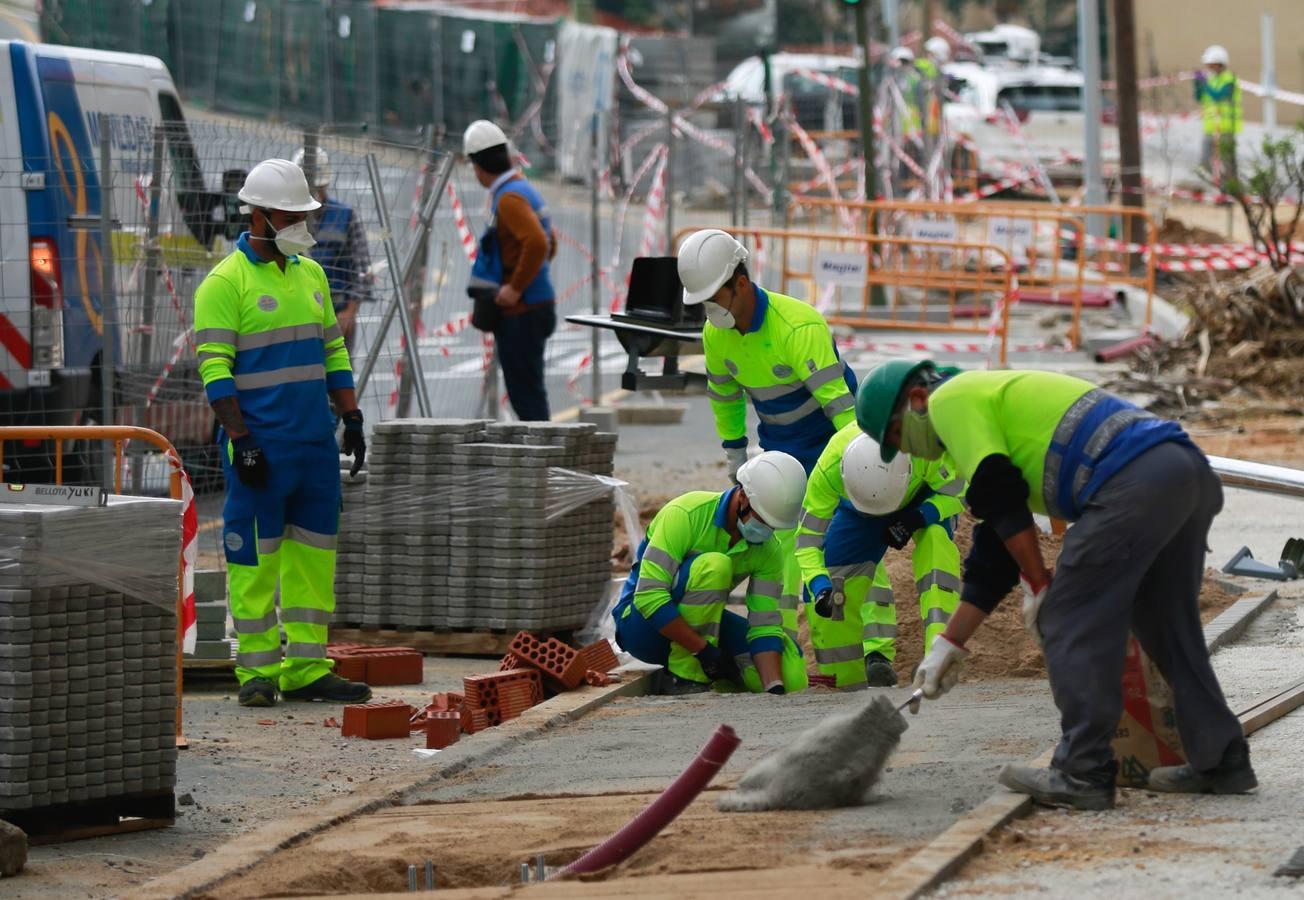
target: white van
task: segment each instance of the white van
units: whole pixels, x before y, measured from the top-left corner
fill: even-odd
[[[103,248],[98,223],[101,201],[98,167],[102,122],[110,129],[115,172],[114,219],[140,202],[132,173],[148,175],[155,125],[166,123],[171,184],[168,202],[188,207],[184,220],[206,218],[214,196],[206,193],[170,73],[159,58],[18,41],[0,42],[0,425],[77,424],[87,410],[95,419],[102,342],[101,267],[113,256]]]

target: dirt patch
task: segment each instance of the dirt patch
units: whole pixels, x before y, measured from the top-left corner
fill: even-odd
[[[279,854],[203,896],[213,900],[406,891],[408,865],[434,858],[439,889],[508,885],[519,881],[519,865],[543,853],[549,868],[566,865],[606,838],[656,798],[656,794],[553,797],[395,807],[343,824]],[[901,850],[888,835],[869,835],[875,853],[865,852],[866,834],[830,839],[817,833],[827,814],[812,812],[725,814],[715,811],[713,792],[708,792],[630,860],[600,876],[602,880],[649,877],[669,874],[741,871],[807,863],[822,856],[839,867],[872,871],[884,869],[887,849]]]
[[[1221,233],[1196,225],[1191,225],[1179,219],[1170,217],[1166,219],[1159,229],[1157,234],[1156,243],[1175,244],[1220,244],[1228,242],[1226,237]]]
[[[1266,413],[1261,410],[1229,410],[1222,416],[1208,416],[1203,424],[1187,427],[1188,433],[1206,454],[1298,467],[1304,466],[1304,417],[1299,415]]]

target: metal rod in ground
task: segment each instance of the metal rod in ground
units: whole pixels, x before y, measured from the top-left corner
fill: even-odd
[[[357,380],[356,395],[360,402],[385,342],[389,329],[398,310],[403,304],[402,292],[398,292],[388,303],[379,328]],[[423,230],[428,231],[452,173],[454,163],[453,158],[450,154],[445,159],[444,164],[437,178],[435,188],[428,196],[419,216],[418,234]],[[408,278],[413,268],[418,262],[423,242],[415,239],[408,250],[403,269],[404,281]]]
[[[166,151],[164,126],[156,125],[154,130],[151,166],[151,176],[146,213],[146,231],[141,325],[138,351],[135,357],[142,365],[152,365],[154,312],[161,253],[159,242],[160,214],[163,172],[163,155]],[[143,468],[143,446],[133,457],[131,490],[134,495],[142,491]],[[136,407],[137,418],[135,424],[143,425],[144,407]]]
[[[432,860],[425,861],[425,890],[429,891],[433,891],[435,887],[434,865]]]
[[[519,868],[520,882],[527,885],[530,881],[530,867],[528,863],[522,862]]]
[[[544,854],[539,854],[536,856],[535,871],[536,880],[540,882],[545,881],[547,876],[546,871],[546,863]]]
[[[600,190],[599,183],[600,169],[598,157],[601,114],[595,111],[592,121],[592,131],[590,144],[591,240],[590,252],[592,256],[590,278],[591,314],[596,315],[600,314],[601,298],[600,209]],[[600,329],[592,328],[591,333],[590,362],[591,372],[591,401],[593,406],[600,404],[601,392],[600,350],[601,340]]]
[[[403,272],[391,229],[391,222],[383,185],[379,164],[374,153],[367,153],[367,164],[383,242],[395,302],[406,307],[403,286]],[[422,366],[414,329],[405,308],[399,318],[407,349],[407,361],[414,376],[418,406],[422,416],[430,418],[432,408]]]
[[[408,888],[409,892],[418,892],[417,868],[416,864],[408,864]]]
[[[117,339],[116,304],[114,294],[114,270],[112,204],[113,179],[111,167],[112,156],[110,120],[106,114],[100,113],[100,162],[99,185],[100,189],[101,283],[100,309],[102,321],[101,382],[101,409],[102,425],[110,427],[115,424],[114,402],[116,361],[118,348]],[[116,454],[105,451],[103,476],[105,489],[113,493],[115,487]]]

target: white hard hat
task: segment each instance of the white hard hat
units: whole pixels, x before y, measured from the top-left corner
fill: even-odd
[[[806,474],[800,462],[789,454],[777,451],[766,451],[750,459],[738,469],[736,477],[754,511],[770,526],[777,530],[796,528],[805,492]]]
[[[1229,66],[1229,54],[1225,47],[1221,45],[1210,45],[1203,53],[1201,60],[1202,65],[1208,65],[1219,64],[1225,66]]]
[[[256,164],[248,174],[237,196],[242,203],[249,207],[295,212],[307,212],[320,208],[321,204],[311,196],[304,173],[298,165],[283,159],[269,159]]]
[[[691,234],[680,247],[677,258],[678,273],[684,288],[683,302],[688,305],[701,303],[711,298],[732,275],[738,266],[750,257],[746,248],[729,234],[719,229],[706,229]]]
[[[911,474],[910,458],[906,454],[898,453],[891,462],[883,462],[879,445],[868,434],[861,434],[852,440],[844,452],[840,466],[844,487],[851,503],[859,511],[868,515],[885,515],[897,511],[905,501]]]
[[[328,155],[324,149],[316,146],[314,154],[314,173],[313,186],[321,188],[327,187],[330,183],[332,174]],[[304,148],[299,148],[293,155],[291,161],[296,165],[303,169],[305,154]]]
[[[906,63],[913,62],[915,58],[914,53],[908,48],[900,45],[892,50],[889,58],[893,61],[899,63]]]
[[[468,156],[496,146],[508,144],[508,138],[499,126],[488,120],[481,119],[471,123],[464,133],[463,142],[463,153]]]
[[[939,36],[935,36],[930,38],[924,43],[924,50],[938,60],[944,62],[948,61],[951,55],[950,46],[948,42],[943,38]]]

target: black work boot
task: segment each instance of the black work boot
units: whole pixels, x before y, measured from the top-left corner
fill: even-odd
[[[332,673],[328,673],[310,684],[298,689],[283,692],[284,699],[299,701],[322,701],[352,703],[361,703],[370,700],[372,695],[370,687],[361,682],[352,682]]]
[[[652,691],[653,695],[674,696],[702,693],[710,691],[712,687],[710,683],[694,681],[678,677],[666,669],[661,669],[653,676]]]
[[[1008,765],[1000,774],[998,782],[1014,791],[1029,795],[1035,802],[1046,806],[1088,810],[1111,810],[1115,804],[1115,787],[1112,774],[1090,779],[1066,773],[1054,768],[1038,768]]]
[[[1225,751],[1218,765],[1212,769],[1198,772],[1190,764],[1155,768],[1149,773],[1147,785],[1148,789],[1163,792],[1237,794],[1246,793],[1258,787],[1257,779],[1250,762],[1248,744],[1243,738],[1232,742]]]
[[[239,706],[259,708],[270,707],[276,704],[278,697],[277,687],[271,680],[263,678],[253,678],[241,685],[238,695]]]
[[[891,663],[882,653],[872,652],[865,657],[865,673],[867,682],[870,687],[895,687],[898,682],[897,676]]]

